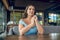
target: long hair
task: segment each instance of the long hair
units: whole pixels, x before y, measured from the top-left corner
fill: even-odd
[[[35,9],[35,6],[33,5],[29,5],[27,6],[26,7],[26,8],[22,16],[22,18],[27,18],[28,14],[27,13],[27,9],[28,11],[29,6],[33,6]],[[36,14],[35,12],[34,15]]]

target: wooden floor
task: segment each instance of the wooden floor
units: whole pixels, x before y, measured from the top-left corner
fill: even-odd
[[[58,34],[52,34],[40,35],[34,35],[22,36],[13,35],[9,36],[6,37],[5,40],[60,40],[60,34],[56,33]]]

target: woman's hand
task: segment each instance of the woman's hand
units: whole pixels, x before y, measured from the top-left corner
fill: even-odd
[[[44,29],[43,28],[39,23],[37,16],[35,14],[35,22],[38,32],[38,34],[43,34],[44,33]]]
[[[31,19],[31,25],[35,26],[35,17],[34,15]]]
[[[34,24],[38,23],[38,19],[36,15],[34,15],[31,20],[31,23]]]
[[[34,16],[35,18],[35,23],[38,23],[38,19],[36,15]]]

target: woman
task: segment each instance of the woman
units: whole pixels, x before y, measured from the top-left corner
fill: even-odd
[[[19,35],[24,35],[37,34],[38,33],[39,34],[43,34],[44,31],[42,27],[38,22],[37,16],[35,14],[35,7],[32,5],[28,5],[25,10],[25,12],[22,19],[19,21]]]

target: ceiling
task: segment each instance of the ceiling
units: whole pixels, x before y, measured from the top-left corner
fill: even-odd
[[[28,4],[32,4],[36,6],[36,10],[39,10],[44,11],[49,10],[60,11],[60,0],[7,0],[7,2],[10,8],[12,5],[14,9],[18,9],[21,10],[19,9],[24,10],[25,8]]]

